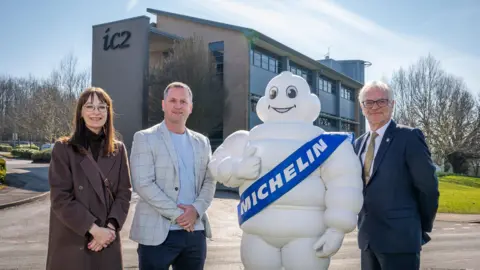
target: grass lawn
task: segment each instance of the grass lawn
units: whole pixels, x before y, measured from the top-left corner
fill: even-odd
[[[466,177],[464,176],[451,175],[439,177],[440,200],[438,212],[445,213],[474,214],[480,214],[480,178]]]

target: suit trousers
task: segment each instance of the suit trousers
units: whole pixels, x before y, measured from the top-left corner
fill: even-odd
[[[420,253],[381,253],[375,252],[370,249],[365,250],[361,250],[361,270],[420,270]]]
[[[139,270],[169,270],[171,265],[173,270],[203,270],[206,258],[207,249],[206,242],[206,237],[204,231],[200,231],[188,232],[184,230],[170,230],[166,239],[162,244],[155,246],[150,246],[139,244],[137,251],[139,262]]]

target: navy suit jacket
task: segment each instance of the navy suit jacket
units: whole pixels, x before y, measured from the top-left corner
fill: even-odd
[[[368,185],[364,185],[364,203],[358,217],[358,244],[360,249],[370,249],[376,252],[385,253],[412,253],[420,252],[423,244],[431,240],[426,232],[431,232],[438,207],[439,192],[438,187],[438,181],[430,153],[423,134],[420,129],[399,125],[392,120],[385,132],[375,158],[370,180]],[[368,131],[355,141],[355,151],[361,160],[361,153],[366,152],[366,143],[370,136]]]

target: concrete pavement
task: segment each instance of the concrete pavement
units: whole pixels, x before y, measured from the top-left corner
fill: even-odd
[[[48,236],[49,200],[42,200],[35,202],[2,210],[0,222],[0,269],[44,269]],[[421,258],[422,269],[480,269],[480,258],[479,254],[480,240],[480,224],[472,223],[461,223],[437,221],[431,235],[432,241],[424,247]],[[222,270],[243,269],[240,258],[240,247],[241,231],[238,226],[235,212],[238,196],[232,193],[218,192],[208,212],[211,220],[213,235],[213,239],[207,242],[208,248],[206,265],[205,270]],[[356,231],[346,235],[342,248],[332,259],[330,270],[360,269],[360,256],[356,240]],[[121,235],[123,243],[123,249],[125,269],[138,269],[138,263],[136,250],[137,244],[128,238],[137,199],[134,195],[128,217]]]
[[[49,200],[41,200],[36,202],[1,210],[0,229],[0,269],[44,269],[48,231]],[[455,215],[438,213],[434,231],[430,234],[432,241],[426,245],[422,255],[422,269],[480,269],[480,259],[479,255],[480,241],[480,224],[472,223],[480,220],[480,215]],[[235,213],[239,195],[235,193],[219,191],[209,211],[214,237],[208,241],[208,254],[205,270],[218,270],[243,269],[240,259],[240,247],[241,231],[238,227],[237,218]],[[12,160],[8,165],[9,175],[16,177],[17,190],[41,193],[48,187],[48,164],[32,164],[28,161]],[[346,235],[342,249],[333,257],[330,269],[359,269],[359,259],[360,255],[356,240],[356,231]],[[123,242],[125,269],[137,269],[137,256],[136,252],[137,244],[127,238],[137,199],[134,195],[125,227],[121,234]],[[2,198],[4,194],[0,193],[0,203]]]
[[[7,166],[6,188],[0,190],[0,209],[11,207],[34,201],[40,199],[42,199],[48,196],[49,187],[48,182],[48,164],[35,164],[28,160],[12,159],[6,158]]]

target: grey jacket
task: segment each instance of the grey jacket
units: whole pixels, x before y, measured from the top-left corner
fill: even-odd
[[[164,242],[168,234],[170,225],[175,223],[176,218],[183,214],[183,210],[177,207],[176,201],[179,193],[179,174],[177,156],[166,125],[162,122],[152,127],[135,133],[131,151],[130,162],[133,190],[138,193],[139,199],[134,215],[130,233],[130,239],[144,245],[158,245]],[[206,237],[211,238],[211,229],[206,211],[210,206],[214,196],[216,183],[207,168],[211,157],[211,148],[208,138],[194,131],[187,129],[193,148],[194,155],[195,177],[197,184],[196,193],[197,197],[193,205],[197,210],[199,217],[205,228]]]

